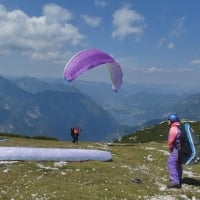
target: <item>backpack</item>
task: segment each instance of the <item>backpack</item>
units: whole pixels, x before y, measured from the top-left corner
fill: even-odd
[[[197,164],[199,161],[200,163],[200,138],[197,136],[192,128],[189,123],[185,123],[179,128],[181,129],[180,142],[179,154],[179,158],[182,164],[188,165]]]

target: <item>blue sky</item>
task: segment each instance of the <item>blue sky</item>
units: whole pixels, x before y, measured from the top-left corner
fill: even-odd
[[[44,76],[49,77],[63,78],[63,73],[64,67],[70,57],[79,51],[88,48],[95,48],[103,50],[113,56],[120,64],[124,74],[123,79],[125,82],[144,83],[150,83],[199,84],[200,70],[200,11],[200,0],[92,0],[54,0],[50,1],[46,0],[0,0],[0,75],[22,75],[40,77]],[[104,65],[82,75],[79,79],[109,81]]]

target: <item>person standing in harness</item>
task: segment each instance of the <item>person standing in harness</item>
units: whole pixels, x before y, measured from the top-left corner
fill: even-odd
[[[168,187],[166,188],[181,188],[182,174],[182,163],[180,158],[179,157],[180,140],[181,134],[181,130],[180,126],[181,126],[179,118],[176,114],[170,114],[168,117],[168,122],[170,129],[169,128],[168,141],[168,147],[170,154],[168,158],[167,165],[168,167],[170,184],[166,186]]]
[[[81,131],[81,129],[75,128],[71,128],[71,135],[73,140],[71,141],[74,143],[78,144],[78,138]]]

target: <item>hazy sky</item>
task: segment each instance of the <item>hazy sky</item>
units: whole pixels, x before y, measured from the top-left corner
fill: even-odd
[[[127,82],[158,83],[181,83],[183,82],[187,84],[200,82],[200,0],[87,0],[54,0],[50,1],[46,0],[0,0],[0,75],[18,75],[55,77],[63,79],[63,72],[65,65],[71,56],[80,51],[87,48],[95,48],[103,50],[113,56],[120,64],[124,73],[123,80]],[[80,79],[109,81],[105,65],[92,70],[88,73],[81,75]]]

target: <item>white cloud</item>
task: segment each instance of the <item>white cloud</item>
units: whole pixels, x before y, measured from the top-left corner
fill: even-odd
[[[192,60],[192,62],[190,63],[195,64],[200,64],[200,59],[195,59],[197,60]]]
[[[152,66],[146,67],[138,66],[134,66],[124,67],[123,74],[124,74],[123,78],[124,82],[141,83],[145,83],[164,84],[179,84],[186,83],[183,81],[188,80],[190,80],[190,84],[194,84],[198,83],[196,81],[200,75],[200,71],[198,70],[194,70],[190,68],[186,67],[185,68],[173,67],[167,67],[163,68],[163,67]],[[178,73],[180,78],[177,79],[177,75]]]
[[[101,18],[99,17],[95,17],[89,16],[85,14],[86,15],[82,15],[82,17],[85,23],[90,26],[92,27],[96,27],[100,25],[101,22]]]
[[[153,73],[159,71],[156,67],[151,67],[147,69],[147,73]]]
[[[43,9],[43,15],[38,17],[35,16],[33,17],[28,16],[27,14],[20,10],[13,10],[9,11],[2,5],[0,5],[0,27],[5,27],[0,30],[0,54],[8,54],[16,51],[22,55],[28,55],[34,59],[45,60],[49,59],[54,60],[59,60],[63,55],[63,50],[68,46],[72,45],[77,45],[85,39],[85,36],[79,32],[79,31],[76,27],[69,23],[72,17],[72,13],[65,9],[55,4],[46,4]]]
[[[171,31],[169,32],[171,33],[166,34],[166,36],[161,38],[158,44],[158,47],[163,47],[165,43],[166,45],[167,43],[167,48],[169,49],[173,49],[175,48],[175,44],[172,42],[170,42],[168,44],[168,40],[169,42],[171,38],[173,38],[173,40],[178,37],[180,37],[187,32],[186,28],[184,26],[185,21],[185,17],[181,17],[180,19],[176,20]]]
[[[106,7],[107,4],[106,1],[102,0],[95,0],[94,3],[96,7],[102,7],[102,8]]]
[[[158,44],[158,47],[162,47],[166,40],[166,38],[161,38]]]
[[[168,49],[174,49],[175,48],[175,44],[171,42],[171,43],[168,44]]]
[[[176,22],[175,22],[173,30],[172,30],[170,35],[173,36],[178,37],[184,34],[185,32],[186,34],[186,28],[184,26],[185,21],[185,17],[181,17],[180,19],[176,20]]]
[[[62,22],[69,21],[72,17],[72,13],[65,9],[55,4],[48,4],[43,7],[43,15],[46,16],[47,20],[50,20],[51,24],[53,22]]]
[[[140,36],[144,31],[145,26],[144,21],[144,17],[139,13],[135,10],[131,9],[127,6],[125,6],[118,10],[113,14],[113,22],[114,30],[112,34],[112,37],[122,39],[129,35],[135,35],[136,37],[137,40],[139,35]]]

